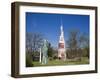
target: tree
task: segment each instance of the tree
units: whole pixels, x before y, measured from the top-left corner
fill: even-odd
[[[32,67],[33,65],[32,60],[33,62],[32,57],[32,34],[30,33],[26,33],[26,67]]]
[[[27,51],[32,53],[33,51],[33,53],[38,51],[41,46],[42,46],[43,40],[43,36],[41,34],[37,33],[26,33],[26,49]]]
[[[89,38],[87,34],[82,34],[80,37],[79,43],[80,41],[80,47],[82,48],[83,52],[83,56],[90,58],[89,57]]]
[[[52,49],[50,42],[48,45],[48,57],[52,57],[54,51],[53,48]]]
[[[32,53],[32,37],[33,37],[32,33],[26,33],[26,52],[28,53]]]
[[[32,64],[34,56],[38,55],[39,52],[38,51],[40,47],[41,47],[43,42],[42,43],[43,39],[43,38],[41,34],[37,33],[28,33],[27,31],[26,36],[26,66],[30,67],[31,65],[32,67],[33,63]]]
[[[74,29],[69,32],[69,37],[67,41],[66,42],[67,46],[68,44],[67,57],[71,58],[75,58],[75,57],[79,58],[82,57],[82,54],[86,56],[87,57],[89,57],[89,38],[87,33],[87,35],[85,34],[80,33],[80,31],[76,29]]]
[[[32,39],[33,45],[32,44],[33,52],[35,52],[39,50],[39,49],[43,44],[43,38],[42,34],[36,33],[34,33],[33,36],[33,41]]]
[[[78,45],[79,32],[80,31],[73,29],[75,30],[71,30],[69,33],[69,37],[67,43],[69,49],[67,55],[69,58],[75,58],[77,53]]]
[[[89,47],[89,38],[88,34],[81,34],[79,39],[79,43],[81,48],[88,47]]]
[[[30,67],[34,66],[33,63],[32,57],[31,54],[27,53],[26,54],[26,67]]]

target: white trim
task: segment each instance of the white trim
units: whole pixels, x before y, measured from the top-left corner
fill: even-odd
[[[34,74],[43,73],[47,73],[62,72],[67,72],[80,71],[95,70],[95,42],[94,44],[95,40],[95,22],[94,24],[95,16],[94,18],[95,14],[94,10],[87,10],[83,9],[85,10],[78,9],[62,8],[41,7],[33,6],[34,7],[30,6],[20,6],[20,24],[19,29],[20,27],[19,31],[20,29],[20,39],[19,37],[20,41],[19,40],[20,44],[20,48],[19,57],[20,55],[19,60],[20,60],[19,63],[20,61],[19,65],[20,64],[19,68],[20,74]],[[90,35],[91,33],[90,38],[90,54],[91,52],[90,57],[90,64],[84,65],[72,65],[62,66],[58,66],[54,67],[54,66],[49,67],[51,66],[45,67],[36,67],[26,68],[25,65],[25,32],[26,30],[25,25],[26,27],[25,20],[26,20],[25,17],[25,12],[36,12],[47,13],[51,13],[66,14],[75,14],[79,15],[77,14],[81,15],[79,14],[84,15],[90,15]]]

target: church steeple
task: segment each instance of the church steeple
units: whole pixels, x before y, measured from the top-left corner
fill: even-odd
[[[62,42],[63,44],[64,40],[64,33],[63,28],[62,19],[61,21],[60,32],[60,37],[59,42],[61,43]]]
[[[66,60],[66,55],[65,50],[66,52],[65,47],[65,42],[64,37],[63,24],[61,19],[61,21],[60,32],[61,30],[60,35],[58,47],[58,58],[63,59],[61,60]]]
[[[61,21],[61,34],[63,37],[63,27],[62,18]]]
[[[63,37],[64,36],[63,29],[63,25],[61,25],[61,36]]]

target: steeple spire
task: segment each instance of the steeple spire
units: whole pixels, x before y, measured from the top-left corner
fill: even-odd
[[[61,18],[61,22],[60,31],[60,37],[59,42],[61,43],[65,43],[64,39],[64,35],[63,26],[62,20]]]
[[[63,31],[63,27],[62,18],[61,21],[61,36],[65,35],[64,34]]]
[[[59,42],[58,47],[58,58],[64,60],[66,60],[66,55],[65,50],[66,52],[65,47],[65,43],[64,36],[63,25],[62,20],[61,18],[61,23],[60,30],[61,30]]]

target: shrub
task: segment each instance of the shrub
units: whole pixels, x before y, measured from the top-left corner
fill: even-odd
[[[32,67],[33,65],[33,64],[32,61],[33,63],[32,56],[30,53],[26,53],[26,67]]]

